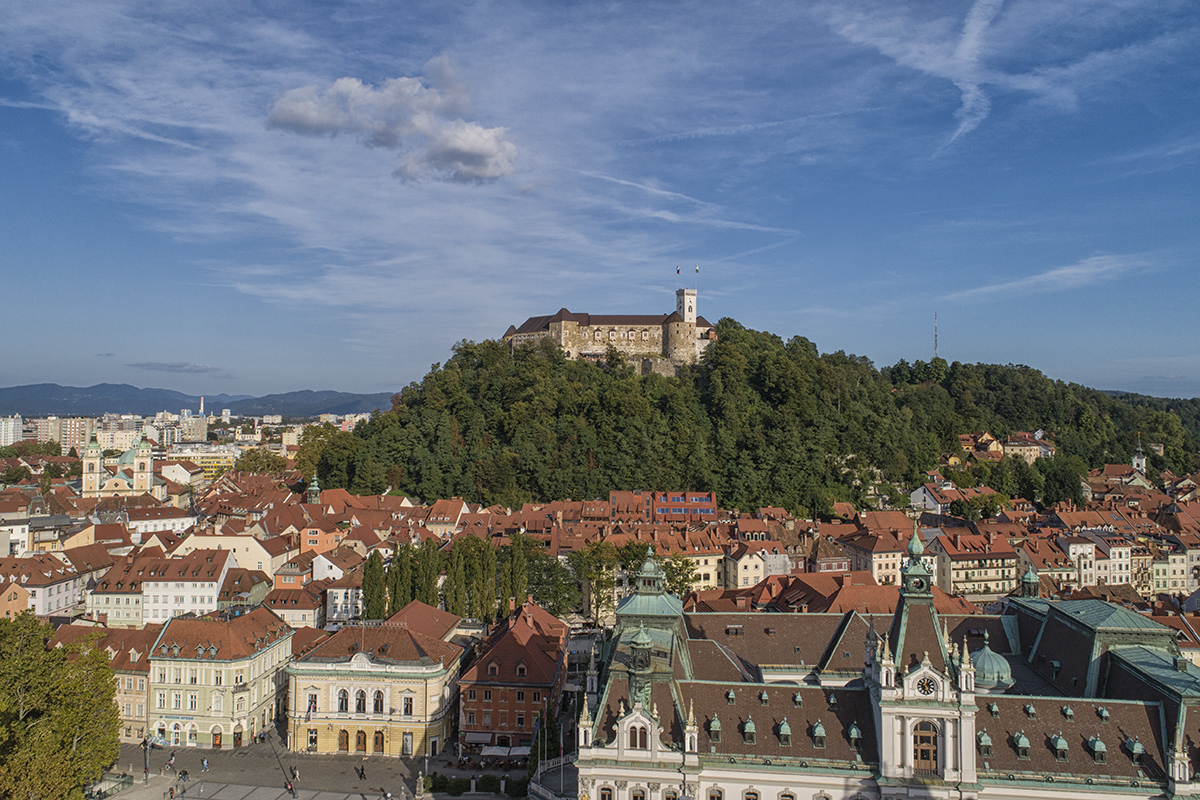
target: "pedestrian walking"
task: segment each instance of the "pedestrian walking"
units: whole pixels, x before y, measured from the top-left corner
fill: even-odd
[[[209,768],[209,762],[206,757],[202,759],[202,772],[207,772]]]
[[[169,790],[169,795],[171,799],[172,800],[174,800],[175,794],[175,792],[174,787],[170,787]]]

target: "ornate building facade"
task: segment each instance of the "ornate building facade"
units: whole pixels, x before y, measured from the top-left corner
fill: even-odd
[[[1014,600],[1001,615],[938,615],[919,536],[913,536],[902,573],[900,602],[891,615],[722,613],[686,615],[663,589],[662,569],[651,558],[642,568],[636,592],[619,606],[616,633],[606,648],[598,702],[582,710],[578,733],[579,800],[836,800],[1094,798],[1191,797],[1198,787],[1191,778],[1200,747],[1200,671],[1180,656],[1169,629],[1102,601]]]

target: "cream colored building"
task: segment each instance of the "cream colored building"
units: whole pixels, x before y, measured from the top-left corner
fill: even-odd
[[[288,666],[289,694],[289,738],[293,748],[315,753],[351,753],[402,757],[436,755],[449,744],[463,648],[419,630],[420,624],[384,624],[378,627],[345,627],[314,650]]]
[[[240,617],[217,611],[200,617],[186,616],[172,618],[164,627],[150,653],[149,717],[151,733],[166,739],[169,747],[229,748],[249,744],[253,735],[269,727],[283,709],[284,669],[291,658],[292,629],[270,610],[260,607]]]

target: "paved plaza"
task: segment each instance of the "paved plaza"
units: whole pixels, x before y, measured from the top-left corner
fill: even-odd
[[[115,796],[120,800],[164,800],[175,788],[175,797],[226,800],[278,800],[291,797],[286,787],[296,769],[300,777],[295,783],[296,797],[302,800],[376,800],[389,791],[395,800],[412,800],[418,774],[425,769],[454,777],[471,777],[474,773],[452,766],[448,757],[401,759],[378,756],[297,754],[280,747],[274,732],[265,743],[258,743],[234,750],[205,750],[181,747],[151,750],[149,780],[144,782],[142,747],[124,743],[112,771],[135,775],[134,785]],[[174,773],[165,764],[173,751],[176,755]],[[508,773],[511,779],[524,778],[524,770]],[[179,771],[189,772],[189,781],[180,780]],[[202,770],[205,757],[208,761],[208,772]],[[472,798],[492,796],[474,794]]]

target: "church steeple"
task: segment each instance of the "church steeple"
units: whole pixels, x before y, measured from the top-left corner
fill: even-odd
[[[1146,473],[1146,464],[1147,460],[1145,455],[1143,449],[1139,430],[1136,444],[1136,448],[1131,463],[1132,467],[1137,471],[1144,474]]]

